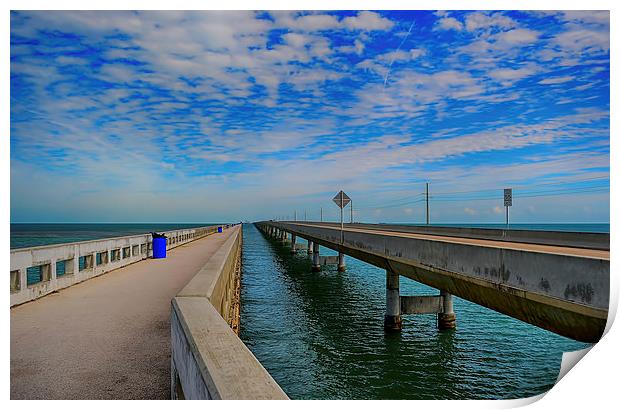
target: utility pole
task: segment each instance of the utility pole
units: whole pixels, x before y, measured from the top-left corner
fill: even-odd
[[[297,221],[297,212],[295,209],[294,214],[294,220]]]
[[[307,221],[307,210],[304,210],[304,221]]]
[[[350,222],[352,225],[353,221],[353,204],[352,199],[350,203],[351,205],[351,210],[350,208],[351,213],[350,218]]]
[[[340,208],[341,212],[341,243],[342,245],[344,241],[343,240],[344,235],[343,232],[343,208],[344,208],[341,204]],[[344,193],[341,189],[340,194],[340,203],[343,204],[344,202]]]
[[[426,190],[425,194],[426,200],[426,223],[428,226],[430,222],[429,207],[429,184],[427,181],[426,186]]]
[[[321,206],[320,211],[320,222],[323,222],[323,209]]]

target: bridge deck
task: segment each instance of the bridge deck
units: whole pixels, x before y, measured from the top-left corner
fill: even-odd
[[[257,223],[262,227],[270,226],[327,247],[443,291],[562,335],[586,342],[595,342],[599,340],[606,325],[609,302],[609,235],[568,232],[490,230],[463,228],[420,227],[400,225],[346,224],[342,239],[339,224],[327,222],[266,221]]]
[[[497,248],[519,250],[560,255],[583,257],[610,260],[610,250],[589,249],[576,247],[560,246],[494,240],[490,239],[479,239],[428,234],[408,233],[377,229],[368,229],[348,227],[344,227],[344,231],[381,234],[391,236],[421,239],[435,241],[470,245]],[[321,225],[322,228],[330,229],[340,231],[340,227]],[[298,222],[297,225],[312,226],[317,226]]]
[[[11,399],[165,399],[170,397],[170,301],[206,263],[234,230],[226,230],[222,233],[212,235],[173,249],[166,259],[148,259],[78,284],[42,298],[11,309],[11,379]]]

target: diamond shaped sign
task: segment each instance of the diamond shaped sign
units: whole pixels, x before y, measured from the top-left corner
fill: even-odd
[[[350,197],[341,190],[333,199],[333,200],[336,204],[338,206],[342,209],[342,208],[347,207],[345,206],[351,202],[351,201]]]

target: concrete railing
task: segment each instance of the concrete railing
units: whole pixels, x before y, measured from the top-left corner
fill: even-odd
[[[240,225],[230,228],[235,230],[208,262],[177,295],[172,301],[171,318],[172,353],[171,362],[171,394],[173,399],[287,399],[286,395],[270,375],[230,327],[230,305],[233,299],[236,264],[241,252],[242,233]]]
[[[361,229],[386,230],[392,232],[412,233],[443,236],[493,240],[507,242],[513,242],[574,247],[589,249],[610,250],[610,233],[598,233],[559,231],[527,230],[523,229],[499,229],[464,227],[456,227],[388,224],[344,223],[345,229]],[[340,224],[329,222],[304,222],[288,221],[287,223],[335,227],[340,229]]]
[[[10,261],[10,301],[12,306],[27,302],[64,288],[152,256],[152,239],[150,234],[136,235],[60,244],[16,249],[11,250]],[[207,226],[188,229],[174,230],[163,232],[167,237],[167,250],[209,235],[217,231],[218,226]]]

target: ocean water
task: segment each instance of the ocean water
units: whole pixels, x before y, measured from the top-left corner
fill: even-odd
[[[437,331],[435,315],[403,315],[403,331],[386,334],[382,328],[385,305],[385,270],[346,256],[347,270],[341,273],[330,265],[318,273],[311,272],[311,259],[302,251],[292,256],[288,248],[264,236],[254,225],[244,224],[244,234],[241,306],[241,338],[288,395],[294,399],[501,399],[529,397],[549,390],[555,383],[560,367],[562,352],[584,349],[589,345],[560,336],[459,298],[454,297],[454,306],[457,317],[457,331]],[[574,225],[519,225],[520,229],[538,229],[601,232],[609,231],[608,224]],[[401,276],[401,295],[421,295],[438,294],[436,290]],[[321,255],[336,255],[334,251],[321,247]]]
[[[109,224],[75,223],[66,224],[54,223],[35,224],[11,223],[11,230],[10,245],[11,249],[73,242],[148,233],[153,231],[158,232],[169,230],[180,229],[211,225],[215,223],[171,224],[148,223],[132,224]]]

